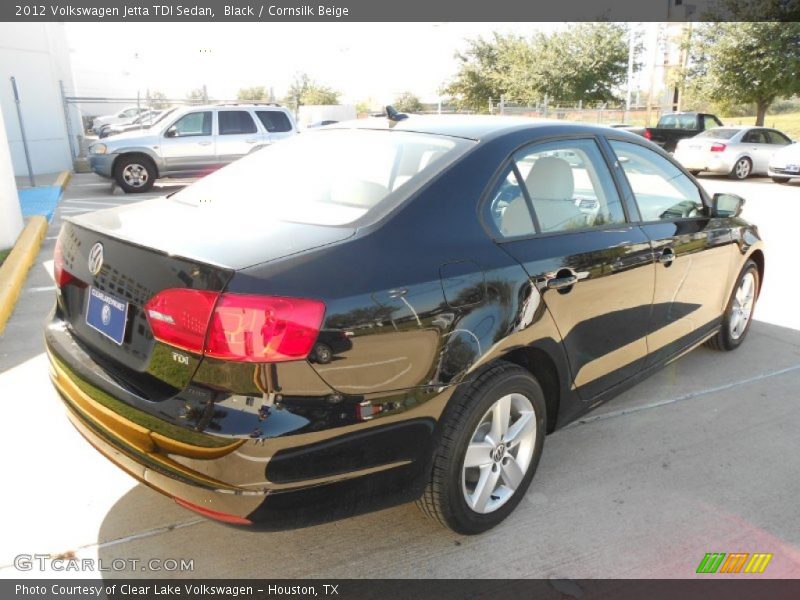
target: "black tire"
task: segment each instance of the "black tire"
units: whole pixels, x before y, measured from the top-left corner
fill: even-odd
[[[789,182],[791,178],[787,177],[784,177],[774,176],[770,178],[772,179],[772,181],[779,184],[784,184]]]
[[[746,180],[752,173],[752,161],[747,157],[742,157],[736,161],[729,175],[730,178],[737,180]]]
[[[153,186],[157,177],[157,170],[154,163],[149,157],[141,155],[121,156],[116,162],[114,168],[114,179],[120,187],[125,193],[143,193],[149,191]]]
[[[418,507],[430,518],[460,534],[471,535],[481,533],[497,525],[509,515],[521,500],[529,486],[541,457],[546,429],[546,405],[543,392],[535,378],[526,370],[512,363],[500,362],[480,375],[473,383],[466,385],[451,402],[443,418],[441,436],[433,458],[433,464],[429,482],[422,496],[417,502]],[[513,393],[521,394],[530,401],[535,413],[536,431],[531,459],[523,478],[511,496],[496,510],[483,514],[475,511],[467,505],[462,486],[462,467],[467,448],[476,430],[489,409],[502,397]]]
[[[327,364],[331,362],[333,356],[333,352],[332,348],[328,345],[324,343],[317,343],[314,348],[314,357],[317,363],[322,364]]]
[[[753,260],[748,260],[737,278],[725,310],[720,331],[706,342],[706,346],[716,350],[725,351],[729,351],[734,350],[740,346],[746,337],[752,322],[752,316],[760,289],[760,283],[758,267]],[[748,273],[752,274],[755,280],[755,285],[752,309],[746,325],[742,332],[738,337],[734,337],[731,332],[731,320],[733,316],[733,308],[736,294],[744,278]]]

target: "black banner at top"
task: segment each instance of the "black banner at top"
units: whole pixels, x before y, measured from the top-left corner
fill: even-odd
[[[3,0],[0,4],[0,21],[133,22],[322,22],[420,22],[597,21],[661,22],[670,21],[764,21],[769,20],[800,21],[800,0],[493,0],[486,2],[459,0],[404,0],[392,2],[373,0],[154,0]]]

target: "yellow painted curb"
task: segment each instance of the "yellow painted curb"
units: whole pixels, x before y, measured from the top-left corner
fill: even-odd
[[[25,281],[27,273],[37,256],[42,242],[48,229],[48,222],[44,216],[35,216],[30,218],[27,224],[18,238],[12,250],[0,268],[0,335],[2,334],[6,324],[14,308]]]
[[[66,171],[62,171],[56,179],[54,185],[60,187],[62,191],[65,189],[71,179],[72,175],[72,171],[68,171],[64,170]]]

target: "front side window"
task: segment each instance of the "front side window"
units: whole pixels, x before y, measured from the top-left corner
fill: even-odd
[[[634,143],[609,140],[634,194],[643,221],[671,220],[701,216],[703,209],[703,202],[699,188],[680,169],[665,158],[649,149]]]
[[[209,111],[203,111],[201,112],[195,112],[185,115],[176,121],[170,129],[174,129],[178,137],[197,136],[210,136],[212,128],[212,113]]]
[[[768,143],[775,145],[787,145],[791,143],[791,140],[782,133],[775,130],[767,130],[766,133],[768,139]]]
[[[248,111],[219,111],[218,116],[219,134],[222,135],[248,134],[256,132],[256,127],[252,117]]]

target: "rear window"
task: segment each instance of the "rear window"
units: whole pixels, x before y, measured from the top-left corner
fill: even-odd
[[[278,111],[256,111],[257,116],[266,130],[271,133],[288,132],[292,130],[292,125],[285,113]]]
[[[730,139],[741,130],[736,129],[726,128],[715,128],[713,129],[709,129],[699,134],[694,138]]]
[[[377,216],[383,208],[390,208],[416,189],[433,174],[451,163],[473,144],[466,140],[418,133],[362,130],[321,130],[307,132],[259,150],[177,192],[171,198],[177,201],[224,211],[236,211],[253,223],[263,220],[276,220],[335,226],[358,222],[371,214]]]

